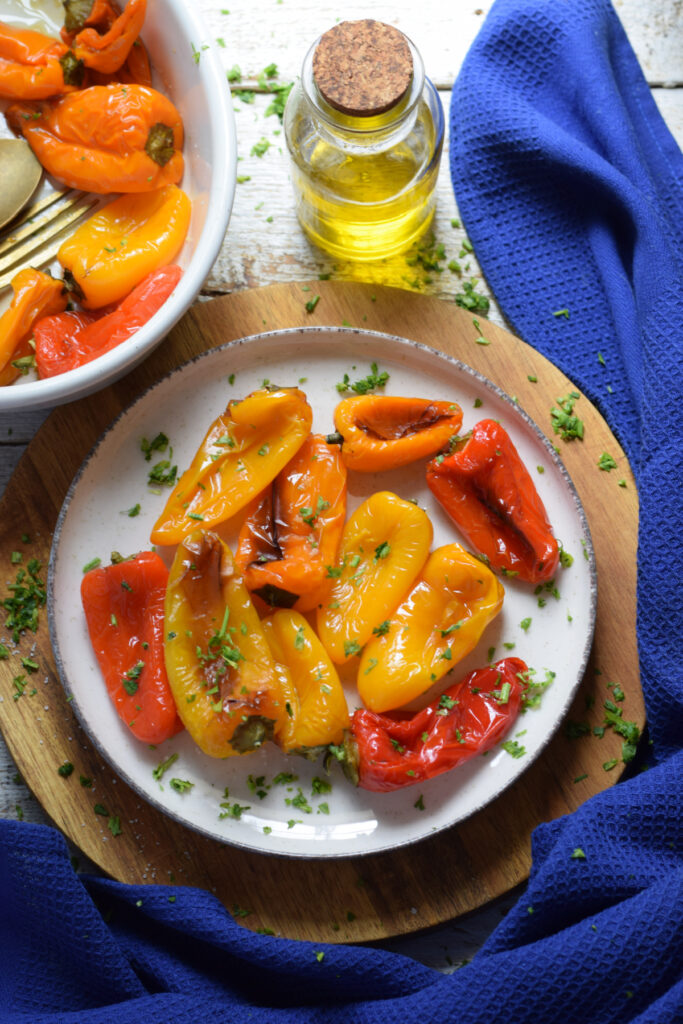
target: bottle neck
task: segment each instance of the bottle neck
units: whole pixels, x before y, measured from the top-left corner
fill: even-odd
[[[317,86],[313,72],[313,56],[320,40],[313,43],[304,59],[301,76],[301,90],[313,116],[325,133],[346,146],[357,146],[363,148],[385,147],[410,131],[415,122],[425,83],[424,65],[418,52],[411,42],[407,40],[413,60],[413,73],[409,87],[399,101],[388,110],[375,115],[355,116],[341,112],[327,103]]]

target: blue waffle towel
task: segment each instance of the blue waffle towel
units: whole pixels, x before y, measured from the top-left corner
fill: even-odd
[[[427,1024],[672,1024],[683,1019],[683,706],[681,602],[683,517],[680,498],[683,305],[682,156],[662,122],[622,29],[608,0],[497,0],[463,67],[452,96],[452,173],[460,209],[488,280],[514,329],[566,371],[601,410],[625,447],[637,477],[641,501],[638,616],[641,671],[653,743],[651,768],[591,800],[572,815],[537,829],[533,838],[533,869],[527,892],[469,966],[448,977],[395,955],[368,949],[313,946],[250,933],[238,926],[210,894],[193,889],[127,886],[73,874],[61,835],[44,827],[4,821],[0,830],[0,1021],[15,1024],[138,1024],[189,1024],[193,1022],[323,1022],[388,1024],[407,1019]],[[569,309],[570,320],[553,318],[552,310]],[[113,910],[109,923],[96,907]]]

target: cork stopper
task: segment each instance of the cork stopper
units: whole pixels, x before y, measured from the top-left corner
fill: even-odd
[[[318,90],[329,105],[343,113],[359,117],[368,117],[385,112],[398,103],[409,88],[413,72],[413,58],[405,36],[392,26],[370,19],[340,23],[321,36],[313,57],[313,74]]]

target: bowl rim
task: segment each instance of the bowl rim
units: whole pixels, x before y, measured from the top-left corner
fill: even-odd
[[[0,413],[45,409],[83,397],[105,387],[130,370],[162,340],[192,304],[218,256],[229,222],[236,187],[237,147],[235,120],[220,59],[212,44],[202,51],[200,62],[193,57],[194,41],[211,38],[200,14],[181,0],[164,0],[182,26],[187,48],[187,60],[194,63],[205,92],[210,97],[208,122],[211,127],[215,150],[207,207],[212,215],[206,217],[191,260],[175,290],[158,312],[129,339],[85,365],[50,378],[0,388]],[[167,325],[163,335],[157,339],[159,317],[163,315]]]

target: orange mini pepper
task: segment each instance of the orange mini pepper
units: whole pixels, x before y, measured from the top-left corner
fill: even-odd
[[[346,513],[346,470],[337,447],[328,445],[323,435],[312,434],[259,498],[241,528],[235,558],[250,591],[272,606],[311,610],[324,599],[332,583],[330,568],[335,565]]]
[[[173,262],[182,247],[190,223],[191,203],[186,194],[174,184],[152,192],[124,195],[100,209],[80,226],[60,247],[57,257],[65,272],[65,278],[77,301],[87,309],[96,309],[120,301],[154,270]]]
[[[170,572],[165,602],[165,660],[170,686],[181,718],[193,740],[209,756],[223,758],[254,750],[273,737],[274,731],[286,713],[275,664],[257,614],[242,580],[235,570],[231,552],[218,536],[209,532],[195,531],[178,546]]]
[[[380,713],[402,707],[426,691],[476,646],[485,628],[502,607],[504,591],[496,576],[481,562],[457,544],[449,544],[436,549],[430,556],[418,580],[396,610],[363,650],[357,678],[358,692],[365,705],[372,711]]]
[[[231,401],[225,412],[212,423],[189,467],[179,479],[151,533],[152,544],[175,545],[202,523],[204,527],[212,527],[228,519],[243,508],[269,485],[307,439],[312,421],[312,411],[303,392],[296,388],[263,389],[254,392],[241,401]]]
[[[337,405],[334,415],[335,427],[342,445],[342,457],[349,468],[363,472],[376,472],[399,467],[432,455],[448,444],[450,438],[457,434],[462,422],[462,411],[456,403],[395,396],[366,395],[344,399]]]
[[[67,306],[67,295],[62,281],[28,267],[20,272],[12,279],[13,298],[9,307],[0,318],[0,385],[11,384],[19,375],[22,369],[12,364],[31,355],[32,350],[29,344],[36,322],[43,317],[62,312]]]
[[[76,83],[65,82],[63,61],[68,48],[62,43],[37,31],[15,28],[0,22],[0,97],[16,100],[40,100],[67,92],[74,88]]]
[[[138,37],[144,23],[147,0],[128,0],[123,12],[118,14],[112,22],[108,19],[103,33],[98,32],[97,28],[90,25],[82,29],[73,39],[72,50],[76,59],[82,61],[86,67],[107,74],[111,74],[119,70],[127,60],[130,52]]]
[[[49,173],[71,187],[100,194],[112,192],[148,192],[180,181],[184,167],[182,154],[183,128],[179,112],[169,99],[154,89],[142,85],[113,83],[105,86],[92,86],[53,102],[13,104],[5,114],[12,130],[26,138],[38,160]]]

